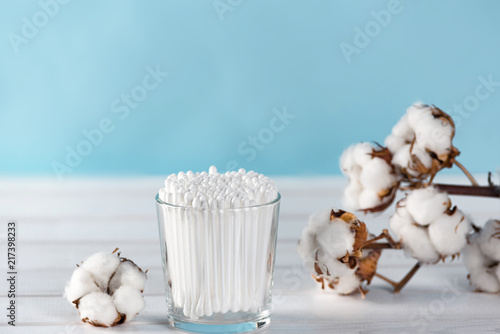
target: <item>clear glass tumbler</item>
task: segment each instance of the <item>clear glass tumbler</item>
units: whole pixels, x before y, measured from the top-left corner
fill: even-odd
[[[184,331],[199,333],[238,333],[247,332],[267,326],[270,321],[272,288],[279,214],[280,197],[279,193],[277,198],[266,204],[234,209],[217,209],[176,206],[162,201],[156,196],[158,220],[166,294],[168,320],[172,326]]]

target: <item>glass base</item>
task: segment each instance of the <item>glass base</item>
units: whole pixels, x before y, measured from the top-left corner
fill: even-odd
[[[179,330],[191,333],[242,333],[254,331],[265,327],[270,324],[270,317],[269,316],[253,321],[249,321],[241,323],[229,324],[209,324],[190,322],[181,321],[177,321],[173,319],[170,320],[170,325]]]

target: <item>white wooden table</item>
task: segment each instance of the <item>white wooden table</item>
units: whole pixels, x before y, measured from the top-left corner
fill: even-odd
[[[0,333],[154,333],[175,332],[167,324],[154,196],[164,180],[160,177],[149,178],[83,179],[69,179],[62,182],[46,179],[0,178],[0,292]],[[467,270],[458,262],[424,267],[400,294],[393,294],[386,283],[375,278],[365,299],[357,295],[345,297],[323,292],[316,285],[303,267],[295,249],[300,234],[311,212],[331,207],[341,207],[341,194],[346,181],[341,177],[316,179],[274,178],[282,194],[279,236],[276,263],[272,323],[264,332],[279,333],[410,333],[417,332],[462,333],[500,332],[500,296],[474,293],[467,283]],[[95,328],[81,322],[75,309],[62,296],[64,287],[77,263],[92,253],[99,251],[111,251],[118,246],[123,256],[131,258],[143,268],[149,270],[145,294],[147,307],[133,322],[110,329]],[[17,264],[16,327],[7,326],[7,250],[6,242],[7,222],[11,219],[17,220]],[[500,218],[500,200],[453,197],[454,203],[470,214],[477,224],[482,224],[489,218]],[[415,261],[405,257],[402,251],[385,251],[380,261],[379,272],[398,280],[412,267]],[[387,226],[387,219],[393,211],[391,207],[386,213],[376,216],[360,216],[374,234]]]

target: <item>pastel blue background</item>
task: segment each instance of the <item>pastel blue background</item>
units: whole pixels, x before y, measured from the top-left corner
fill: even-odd
[[[398,14],[348,62],[339,45],[343,42],[354,46],[355,28],[363,29],[375,19],[370,12],[386,9],[391,1],[364,1],[220,0],[234,5],[220,17],[211,1],[180,0],[120,1],[73,1],[59,6],[59,12],[26,43],[19,45],[17,54],[9,39],[10,33],[21,35],[24,17],[31,21],[41,7],[37,1],[3,1],[0,8],[0,173],[55,176],[52,166],[53,161],[64,163],[68,146],[75,148],[84,137],[81,131],[96,128],[102,119],[109,118],[115,127],[67,176],[106,174],[166,174],[183,170],[205,170],[213,163],[223,171],[230,160],[237,161],[240,166],[268,174],[311,175],[339,174],[338,159],[343,149],[352,142],[375,140],[381,142],[409,105],[418,100],[434,104],[460,119],[455,144],[463,152],[460,160],[474,172],[494,170],[500,166],[500,86],[470,112],[460,115],[452,107],[474,95],[480,76],[500,82],[500,1],[419,1],[401,0]],[[148,66],[168,72],[169,76],[123,120],[111,109],[113,101],[142,83]],[[240,154],[237,148],[246,141],[270,125],[274,108],[284,109],[296,117],[251,159],[250,153]]]

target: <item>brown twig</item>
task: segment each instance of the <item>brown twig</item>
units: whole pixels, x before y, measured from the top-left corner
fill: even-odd
[[[397,285],[397,282],[394,281],[376,272],[374,275],[375,276],[392,285],[393,287]]]
[[[371,244],[367,244],[361,249],[374,249],[372,250],[379,249],[396,249],[389,243],[369,243]]]
[[[371,239],[366,241],[362,246],[363,247],[364,247],[375,242],[376,241],[377,241],[385,237],[383,232],[382,234],[381,232],[381,234]]]
[[[500,187],[492,185],[488,186],[476,186],[458,185],[438,184],[434,184],[435,187],[446,192],[451,195],[479,196],[482,197],[493,197],[500,198]]]
[[[383,229],[382,233],[376,237],[366,241],[361,248],[368,249],[387,249],[385,248],[394,249],[400,249],[401,247],[400,243],[395,241],[392,237],[387,229]],[[388,243],[375,243],[375,241],[377,241],[381,239],[386,239]]]
[[[472,184],[474,186],[479,186],[479,184],[475,178],[472,175],[465,167],[465,166],[455,159],[453,159],[453,163],[460,169],[461,169],[464,174],[465,174]]]
[[[394,291],[395,293],[399,293],[421,267],[421,263],[417,262],[415,265],[406,275],[400,282],[396,282],[386,277],[379,274],[380,273],[375,273],[375,276],[385,281],[390,284],[394,287]]]

